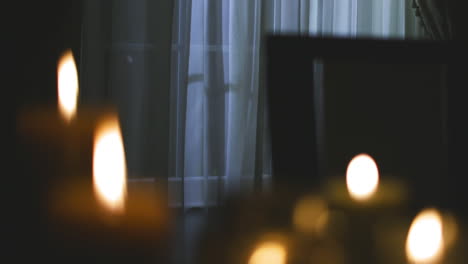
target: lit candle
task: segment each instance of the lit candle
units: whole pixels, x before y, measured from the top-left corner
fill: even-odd
[[[341,244],[337,242],[343,231],[340,221],[340,215],[329,209],[327,202],[320,196],[309,194],[299,199],[294,206],[292,221],[294,231],[295,245],[294,252],[296,263],[337,263],[335,264],[345,263],[347,256]]]
[[[440,263],[443,257],[445,249],[443,234],[443,223],[441,214],[436,209],[428,209],[418,214],[409,228],[406,244],[406,255],[410,263]]]
[[[329,203],[330,209],[341,213],[344,217],[345,227],[343,228],[346,233],[341,239],[347,250],[347,258],[349,258],[351,263],[376,263],[379,259],[378,251],[379,247],[376,237],[382,222],[391,221],[397,221],[402,218],[401,214],[406,214],[405,203],[407,196],[406,188],[403,183],[389,177],[385,178],[381,178],[377,164],[373,158],[366,154],[359,154],[349,162],[346,173],[346,178],[336,179],[332,179],[325,188],[324,195]]]
[[[106,261],[116,259],[120,262],[124,259],[136,261],[153,259],[167,254],[168,250],[160,250],[166,247],[170,229],[169,214],[164,192],[151,185],[143,186],[127,186],[127,181],[124,149],[117,116],[113,115],[105,118],[97,127],[94,142],[92,182],[85,180],[81,181],[65,179],[49,194],[48,205],[49,221],[54,231],[52,235],[59,241],[56,245],[64,243],[69,250],[63,257],[68,258],[72,257],[89,261]]]
[[[75,117],[78,99],[79,86],[78,83],[78,76],[75,62],[71,50],[64,53],[59,61],[58,70],[57,77],[58,75],[58,104],[61,115],[65,122],[70,122]]]
[[[333,207],[343,208],[366,209],[381,209],[388,210],[388,208],[397,207],[403,205],[407,199],[407,188],[402,182],[390,177],[380,177],[379,170],[377,164],[373,158],[366,154],[359,154],[349,162],[346,173],[346,177],[331,179],[325,190],[325,195]]]
[[[57,74],[57,92],[58,104],[54,106],[33,106],[22,111],[18,119],[18,129],[22,136],[22,141],[26,148],[28,153],[32,155],[31,160],[36,168],[35,172],[40,174],[43,181],[52,177],[62,177],[65,171],[68,175],[73,172],[80,173],[91,170],[90,158],[92,153],[93,130],[98,119],[109,113],[113,113],[116,111],[109,107],[78,107],[79,85],[76,67],[72,52],[67,50],[58,61]]]
[[[287,251],[285,246],[282,242],[274,241],[264,241],[259,244],[253,251],[249,258],[248,263],[251,264],[287,264]]]
[[[139,259],[154,258],[156,248],[162,249],[166,244],[162,243],[169,231],[167,204],[163,190],[156,190],[156,186],[149,184],[139,184],[127,185],[124,150],[117,113],[112,107],[78,107],[78,78],[75,64],[71,52],[66,52],[59,60],[57,72],[57,81],[58,107],[41,106],[24,110],[18,119],[19,127],[26,150],[31,156],[32,171],[41,190],[37,199],[41,216],[39,220],[45,222],[40,228],[45,230],[44,235],[51,246],[44,248],[48,257],[58,257],[57,261],[69,262],[78,260],[100,262],[115,260],[117,264],[123,259],[130,259],[137,262]]]
[[[27,193],[31,198],[28,204],[31,208],[35,218],[30,221],[35,225],[33,229],[39,231],[38,239],[42,242],[37,246],[44,247],[49,238],[45,205],[44,201],[51,190],[65,178],[80,177],[82,178],[91,175],[92,165],[93,133],[97,120],[108,114],[115,114],[114,110],[109,107],[78,107],[79,88],[78,77],[75,63],[71,51],[67,51],[58,59],[57,68],[57,87],[42,87],[38,83],[38,89],[50,89],[57,92],[57,104],[47,105],[33,105],[22,108],[17,118],[17,128],[20,139],[18,145],[20,157],[24,172],[28,180],[28,185],[33,187]]]
[[[381,261],[387,261],[390,263],[432,264],[447,263],[445,264],[464,263],[466,258],[460,257],[464,255],[465,250],[460,240],[460,229],[454,216],[448,213],[443,213],[434,208],[421,210],[413,219],[405,219],[404,223],[392,223],[392,226],[382,227],[380,232],[377,237],[381,244],[379,250]],[[457,244],[462,246],[457,249]]]

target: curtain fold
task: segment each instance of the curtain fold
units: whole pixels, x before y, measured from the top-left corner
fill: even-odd
[[[445,40],[450,39],[453,37],[450,21],[448,15],[448,4],[449,0],[414,0],[416,10],[414,11],[419,13],[426,29],[432,38],[440,40],[445,39]]]
[[[227,144],[226,169],[225,174],[228,180],[228,187],[229,191],[235,191],[248,190],[253,187],[253,183],[255,160],[255,150],[257,115],[257,102],[259,75],[259,50],[261,23],[261,1],[257,0],[239,0],[230,2],[229,27],[229,36],[230,40],[229,51],[229,90],[227,94],[228,100],[228,110],[226,116],[228,122],[227,131]]]
[[[183,173],[179,172],[175,178],[179,177],[179,197],[187,207],[196,206],[204,207],[215,205],[220,202],[224,195],[232,193],[248,193],[266,186],[271,170],[268,136],[268,124],[264,123],[265,115],[261,77],[262,71],[262,38],[266,33],[350,37],[405,38],[423,38],[423,27],[415,15],[410,2],[405,0],[191,0],[191,18],[183,21],[182,12],[176,12],[175,24],[185,23],[185,26],[174,27],[179,31],[190,30],[190,37],[185,39],[189,55],[186,75],[178,68],[182,65],[180,61],[173,61],[173,69],[179,69],[179,74],[173,76],[174,89],[187,92],[176,94],[187,98],[174,100],[179,104],[176,108],[186,113],[176,117],[180,128],[184,128],[183,137],[177,133],[174,144],[179,146],[178,151],[183,157]],[[178,0],[180,5],[189,0]],[[176,140],[181,140],[185,144],[178,144]],[[178,166],[176,159],[174,167]]]
[[[177,18],[178,23],[173,23],[173,32],[171,56],[171,63],[172,67],[171,72],[170,117],[170,136],[169,163],[169,179],[174,180],[168,182],[168,193],[173,204],[176,203],[183,208],[184,206],[184,191],[181,190],[184,185],[185,155],[185,141],[187,98],[188,72],[190,48],[188,44],[190,43],[190,31],[192,7],[192,0],[175,1],[174,13]]]
[[[171,61],[170,53],[172,36],[171,26],[173,21],[174,0],[149,1],[145,0],[127,0],[109,1],[105,0],[96,5],[89,3],[89,8],[99,8],[103,10],[94,10],[95,15],[87,17],[87,26],[83,31],[83,43],[94,44],[83,49],[83,61],[97,62],[91,69],[96,70],[98,75],[103,74],[98,79],[92,71],[85,71],[82,78],[85,80],[82,99],[87,102],[108,103],[115,105],[119,113],[126,153],[127,165],[129,178],[156,178],[164,186],[169,172],[168,152],[170,148],[169,143],[169,104]],[[95,43],[99,50],[91,50]],[[106,24],[96,19],[107,19]],[[93,31],[89,28],[93,26],[97,26]],[[98,14],[106,14],[103,18]],[[104,33],[108,36],[98,35]]]

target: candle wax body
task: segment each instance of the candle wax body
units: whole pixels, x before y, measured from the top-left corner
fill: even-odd
[[[92,175],[92,160],[94,128],[101,118],[115,114],[112,108],[108,107],[100,108],[84,107],[78,111],[70,122],[64,121],[56,107],[48,106],[38,106],[22,109],[17,118],[17,129],[19,137],[18,151],[21,165],[19,177],[25,181],[25,191],[21,194],[22,199],[26,199],[28,207],[21,209],[30,212],[28,229],[31,230],[31,236],[33,240],[38,240],[36,251],[43,252],[47,247],[47,241],[50,235],[47,208],[46,202],[53,186],[64,179],[77,178],[91,185],[92,179],[86,175]]]
[[[382,245],[391,240],[395,240],[395,237],[387,237],[383,238],[382,234],[387,234],[386,231],[391,230],[395,224],[400,224],[403,219],[410,219],[406,205],[407,197],[407,190],[405,185],[397,180],[381,177],[377,189],[368,199],[358,200],[353,199],[349,193],[346,182],[346,178],[344,177],[332,179],[326,187],[324,191],[324,195],[327,199],[331,210],[339,212],[344,216],[345,222],[345,233],[341,239],[350,257],[350,263],[381,263],[382,259]],[[392,241],[393,250],[392,259],[404,260],[404,243],[398,246]],[[396,240],[401,241],[401,232],[393,235],[400,235]]]
[[[371,210],[377,210],[380,208],[387,211],[390,208],[400,208],[406,204],[408,195],[406,186],[400,181],[393,179],[383,179],[381,178],[377,189],[373,195],[366,199],[361,200],[355,200],[349,195],[345,177],[332,179],[326,187],[324,195],[333,207],[344,208],[352,210],[354,209]]]
[[[89,107],[81,109],[75,115],[72,120],[68,121],[63,119],[57,109],[42,107],[44,108],[36,107],[37,108],[24,109],[21,113],[18,119],[18,129],[20,133],[25,153],[30,156],[31,165],[35,167],[35,173],[43,174],[42,177],[50,177],[60,175],[69,171],[78,172],[85,175],[90,173],[92,169],[92,157],[94,130],[98,122],[103,118],[110,115],[116,115],[116,112],[111,108],[93,108]]]
[[[124,212],[114,212],[103,206],[95,197],[92,186],[87,182],[75,182],[59,183],[50,194],[47,207],[51,238],[55,241],[51,245],[51,250],[67,248],[64,258],[73,257],[91,261],[100,260],[113,260],[118,259],[121,264],[123,259],[132,258],[146,261],[162,257],[169,251],[167,248],[172,229],[170,219],[170,215],[164,193],[156,190],[152,184],[140,185],[130,184],[127,193]]]

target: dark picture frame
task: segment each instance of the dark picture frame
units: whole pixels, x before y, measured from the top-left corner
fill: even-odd
[[[448,70],[459,64],[465,57],[462,52],[463,44],[443,41],[359,39],[312,37],[300,36],[268,36],[266,44],[266,91],[271,135],[273,187],[277,189],[292,188],[298,193],[314,190],[319,187],[330,175],[325,175],[324,167],[326,146],[324,144],[324,95],[322,89],[317,89],[323,81],[320,74],[312,74],[324,69],[316,64],[317,59],[332,61],[349,61],[369,63],[437,64],[443,65],[442,69],[447,80],[441,86],[442,145],[442,179],[440,189],[445,191],[449,188],[448,177],[448,136],[449,132],[448,113],[448,93],[449,87],[453,82]],[[444,204],[440,196],[435,196],[434,202]]]

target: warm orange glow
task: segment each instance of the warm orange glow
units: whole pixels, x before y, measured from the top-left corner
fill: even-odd
[[[79,88],[78,87],[78,76],[76,67],[72,52],[69,50],[62,55],[58,64],[58,70],[57,74],[58,78],[58,98],[59,110],[62,116],[66,121],[70,121],[76,113],[77,104]]]
[[[315,234],[320,235],[324,230],[328,221],[329,214],[328,209],[326,202],[318,197],[308,196],[300,200],[296,205],[293,216],[293,221],[294,225],[299,231],[310,234]]]
[[[443,236],[445,248],[448,249],[452,247],[454,245],[458,238],[459,227],[456,219],[455,216],[449,213],[447,213],[443,215]]]
[[[251,256],[248,263],[251,264],[286,264],[286,250],[284,246],[278,242],[274,242],[270,241],[271,242],[265,242],[260,244],[255,250]]]
[[[99,125],[96,131],[94,144],[93,165],[93,174],[94,190],[97,198],[105,207],[113,212],[122,212],[124,209],[126,194],[126,168],[124,148],[118,120],[115,116],[106,120]]]
[[[418,214],[411,225],[408,234],[406,245],[406,254],[409,261],[415,263],[434,263],[440,260],[443,254],[444,249],[443,226],[442,218],[439,212],[434,209],[427,209]]]
[[[379,173],[377,165],[372,157],[366,154],[360,154],[353,158],[350,162],[347,168],[346,177],[347,185],[349,193],[352,198],[360,201],[369,199],[376,191],[378,187],[379,179]]]

